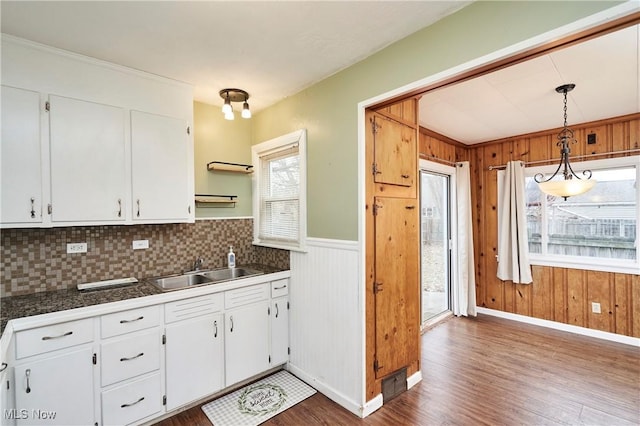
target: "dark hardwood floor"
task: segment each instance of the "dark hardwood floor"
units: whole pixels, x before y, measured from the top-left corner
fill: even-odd
[[[640,424],[640,349],[624,345],[518,323],[488,316],[479,315],[476,319],[452,318],[428,330],[422,337],[422,365],[423,381],[410,390],[388,402],[380,409],[365,419],[360,419],[319,393],[262,424],[265,425],[429,425],[579,425],[623,426]],[[210,422],[198,406],[158,423],[162,426],[211,426]]]

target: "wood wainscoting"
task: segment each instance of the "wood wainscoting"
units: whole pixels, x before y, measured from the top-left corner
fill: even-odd
[[[558,164],[560,156],[556,136],[560,128],[469,146],[428,130],[421,127],[419,149],[421,158],[445,163],[470,160],[472,174],[471,178],[474,230],[477,304],[487,308],[629,336],[640,337],[640,275],[588,271],[554,267],[532,266],[533,282],[530,286],[500,280],[496,277],[497,265],[497,170],[489,170],[490,166],[501,166],[512,160],[531,162],[549,160],[547,164]],[[578,143],[572,146],[571,158],[584,155],[633,150],[640,148],[640,113],[621,117],[573,126]],[[591,301],[600,302],[602,314],[596,314],[591,312]],[[588,145],[586,141],[589,134],[596,134],[596,144]],[[603,156],[597,158],[609,158],[614,156]]]

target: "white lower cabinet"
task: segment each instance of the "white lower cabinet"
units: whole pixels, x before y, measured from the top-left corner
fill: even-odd
[[[269,297],[269,283],[236,289],[225,292],[225,385],[229,386],[267,370],[270,366],[269,359],[269,314],[270,310]]]
[[[167,410],[172,410],[179,407],[220,390],[224,387],[224,346],[223,341],[224,331],[223,314],[210,314],[166,325],[166,366]]]
[[[11,343],[11,353],[15,348],[15,357],[5,359],[12,365],[0,372],[0,386],[12,385],[0,393],[2,413],[1,425],[136,425],[149,422],[158,417],[285,363],[288,359],[288,279],[256,284],[210,294],[126,310],[18,331]]]
[[[107,386],[160,368],[161,342],[162,338],[158,328],[129,334],[123,337],[109,339],[107,343],[102,344],[101,382],[102,386]]]
[[[270,344],[271,351],[270,362],[272,366],[276,366],[286,363],[289,357],[289,330],[288,323],[289,319],[288,296],[284,296],[276,299],[272,299],[271,304],[271,316],[270,320],[271,332],[271,346]]]
[[[114,387],[102,392],[102,417],[104,426],[113,425],[123,425],[134,424],[138,421],[160,413],[163,411],[162,399],[163,395],[161,375],[159,371],[155,373],[126,382],[122,385]]]
[[[15,414],[18,425],[91,425],[95,423],[94,398],[93,351],[91,347],[85,346],[54,355],[35,361],[25,361],[15,366]]]

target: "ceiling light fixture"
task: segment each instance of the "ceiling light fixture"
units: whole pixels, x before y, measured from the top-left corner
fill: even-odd
[[[251,118],[251,112],[249,108],[248,100],[250,96],[246,91],[240,89],[230,88],[225,89],[221,89],[219,93],[220,97],[224,99],[224,103],[222,109],[225,119],[229,120],[233,120],[235,117],[232,106],[231,102],[243,102],[243,109],[241,115],[244,118]]]
[[[570,149],[569,145],[577,142],[574,137],[574,132],[567,127],[567,93],[575,88],[575,84],[566,84],[555,88],[556,92],[564,94],[564,124],[563,128],[557,136],[558,140],[557,144],[560,148],[561,158],[560,163],[554,173],[548,179],[544,179],[544,173],[539,173],[534,176],[534,180],[538,183],[541,191],[547,194],[562,197],[566,200],[569,196],[579,195],[591,190],[596,183],[595,179],[591,181],[592,173],[589,169],[582,172],[584,178],[580,178],[574,171],[571,166],[569,160]],[[561,169],[564,179],[553,180],[558,174]]]

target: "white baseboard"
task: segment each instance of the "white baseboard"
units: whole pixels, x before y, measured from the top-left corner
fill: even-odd
[[[350,399],[334,389],[332,387],[310,375],[290,363],[286,367],[287,370],[300,379],[317,390],[321,393],[358,417],[364,417],[369,414],[363,415],[366,405],[363,407],[358,403]],[[380,394],[380,406],[382,406],[382,397]],[[374,412],[378,407],[370,411]]]
[[[422,381],[422,377],[421,370],[415,373],[406,379],[407,383],[407,389],[410,389],[417,384]]]
[[[637,347],[640,347],[640,338],[633,337],[597,330],[541,319],[531,317],[522,315],[495,310],[482,307],[477,307],[477,313],[508,319],[521,322],[544,327],[592,337]]]
[[[379,394],[371,400],[365,403],[361,410],[360,417],[364,418],[368,416],[383,406],[383,398],[382,394]]]

